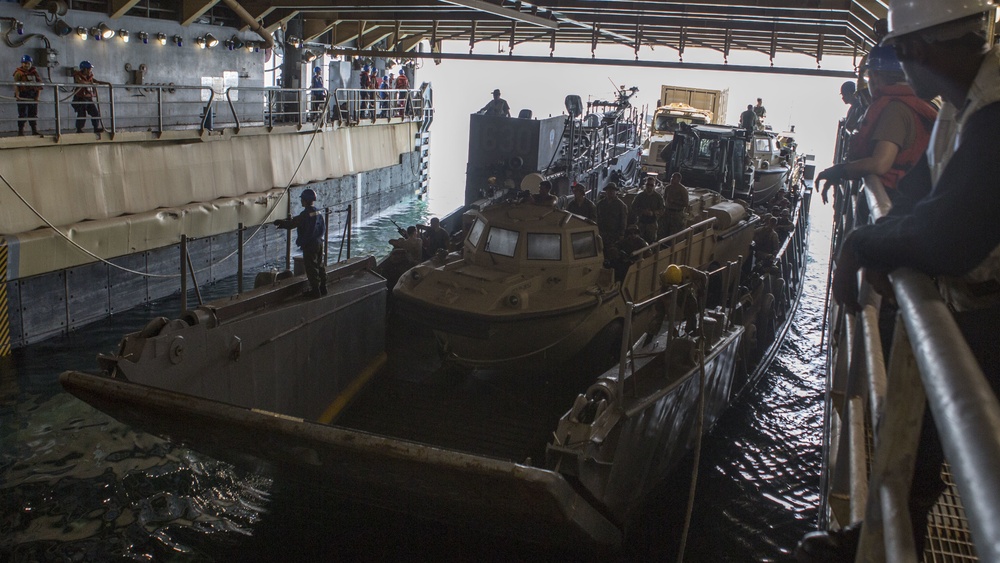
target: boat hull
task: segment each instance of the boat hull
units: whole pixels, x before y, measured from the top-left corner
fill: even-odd
[[[458,365],[475,368],[503,367],[517,369],[544,369],[564,364],[584,351],[593,352],[591,359],[606,362],[612,360],[621,334],[622,316],[626,307],[621,297],[617,292],[607,300],[596,297],[570,308],[538,314],[501,317],[446,310],[428,306],[423,302],[396,295],[395,312],[433,331],[445,360]]]
[[[298,482],[318,494],[349,498],[399,512],[412,514],[468,529],[569,548],[595,544],[612,546],[621,541],[621,530],[581,497],[560,474],[549,470],[313,422],[80,372],[65,372],[60,379],[65,389],[88,403],[126,423],[183,444],[189,444],[214,457],[244,466],[249,462],[259,471],[260,460],[268,460],[264,469],[276,477]]]
[[[622,523],[627,523],[644,498],[673,471],[694,446],[699,433],[707,433],[728,406],[734,394],[736,365],[743,329],[737,326],[725,332],[706,355],[704,363],[704,413],[699,410],[702,366],[695,364],[680,372],[665,364],[667,355],[654,353],[665,349],[666,337],[662,336],[652,343],[635,351],[637,361],[625,370],[625,397],[613,400],[605,414],[606,420],[595,420],[593,428],[583,429],[580,422],[571,422],[572,414],[564,418],[556,435],[556,442],[550,445],[548,464],[573,475]],[[617,367],[600,379],[608,389],[616,389]],[[575,440],[580,430],[593,433],[585,447]],[[563,439],[573,435],[573,442]]]

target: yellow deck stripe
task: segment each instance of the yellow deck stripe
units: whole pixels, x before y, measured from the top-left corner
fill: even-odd
[[[336,398],[327,408],[318,420],[319,423],[328,424],[334,420],[346,406],[360,391],[381,367],[386,363],[387,355],[383,352],[340,394]]]
[[[5,357],[11,354],[7,288],[7,277],[8,247],[5,239],[0,238],[0,357]]]

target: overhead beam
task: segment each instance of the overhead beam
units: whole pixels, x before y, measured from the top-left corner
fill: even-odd
[[[391,27],[383,26],[377,26],[365,31],[358,40],[358,49],[367,49],[379,41],[386,38],[392,34],[393,30]]]
[[[414,35],[404,36],[399,44],[399,51],[403,52],[407,52],[411,51],[426,37],[422,34],[416,34]]]
[[[138,4],[139,0],[111,0],[111,8],[109,16],[113,19],[118,19],[126,14],[131,9]]]
[[[328,31],[334,28],[338,22],[336,19],[331,20],[327,19],[309,18],[303,19],[303,41],[314,41],[319,38]]]
[[[195,22],[210,9],[217,4],[219,0],[182,0],[180,24],[183,26],[187,26]]]
[[[263,26],[267,32],[272,33],[286,24],[290,20],[300,13],[296,10],[280,8],[272,11],[263,18]]]
[[[338,22],[332,30],[331,45],[336,47],[337,46],[345,44],[356,39],[359,35],[359,27],[353,22]]]
[[[444,3],[469,8],[479,12],[483,12],[488,13],[512,20],[550,29],[558,29],[558,24],[550,19],[545,18],[511,9],[503,8],[494,4],[480,0],[440,0]]]
[[[492,62],[506,61],[535,63],[544,62],[559,64],[593,64],[623,67],[624,66],[640,68],[666,68],[677,69],[761,73],[766,74],[780,74],[800,76],[812,76],[846,78],[856,78],[856,74],[850,71],[816,69],[810,68],[776,67],[749,65],[691,63],[664,61],[575,57],[563,57],[511,55],[423,52],[404,53],[393,51],[379,51],[380,56],[393,57],[424,58],[450,60],[470,60]],[[348,48],[346,49],[337,49],[337,54],[348,56],[360,56],[371,55],[370,51]]]

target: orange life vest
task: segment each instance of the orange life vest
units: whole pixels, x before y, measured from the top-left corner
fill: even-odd
[[[869,107],[861,120],[858,131],[851,139],[848,154],[848,160],[856,160],[871,156],[873,148],[871,138],[882,112],[893,101],[898,101],[907,105],[913,111],[915,127],[915,138],[909,147],[901,147],[889,171],[879,177],[886,189],[894,189],[899,180],[920,160],[928,145],[933,124],[937,116],[937,109],[930,103],[917,97],[908,84],[896,84],[879,88]]]

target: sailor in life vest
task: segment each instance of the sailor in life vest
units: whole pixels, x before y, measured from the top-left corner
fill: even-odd
[[[885,46],[875,46],[868,55],[868,67],[872,102],[860,122],[859,130],[851,139],[846,163],[839,163],[821,172],[816,180],[824,183],[821,194],[823,201],[827,202],[827,192],[832,185],[870,175],[878,176],[891,199],[895,199],[897,183],[920,159],[928,144],[932,127],[938,110],[930,103],[916,96],[911,88],[906,82],[902,67],[892,48]]]

